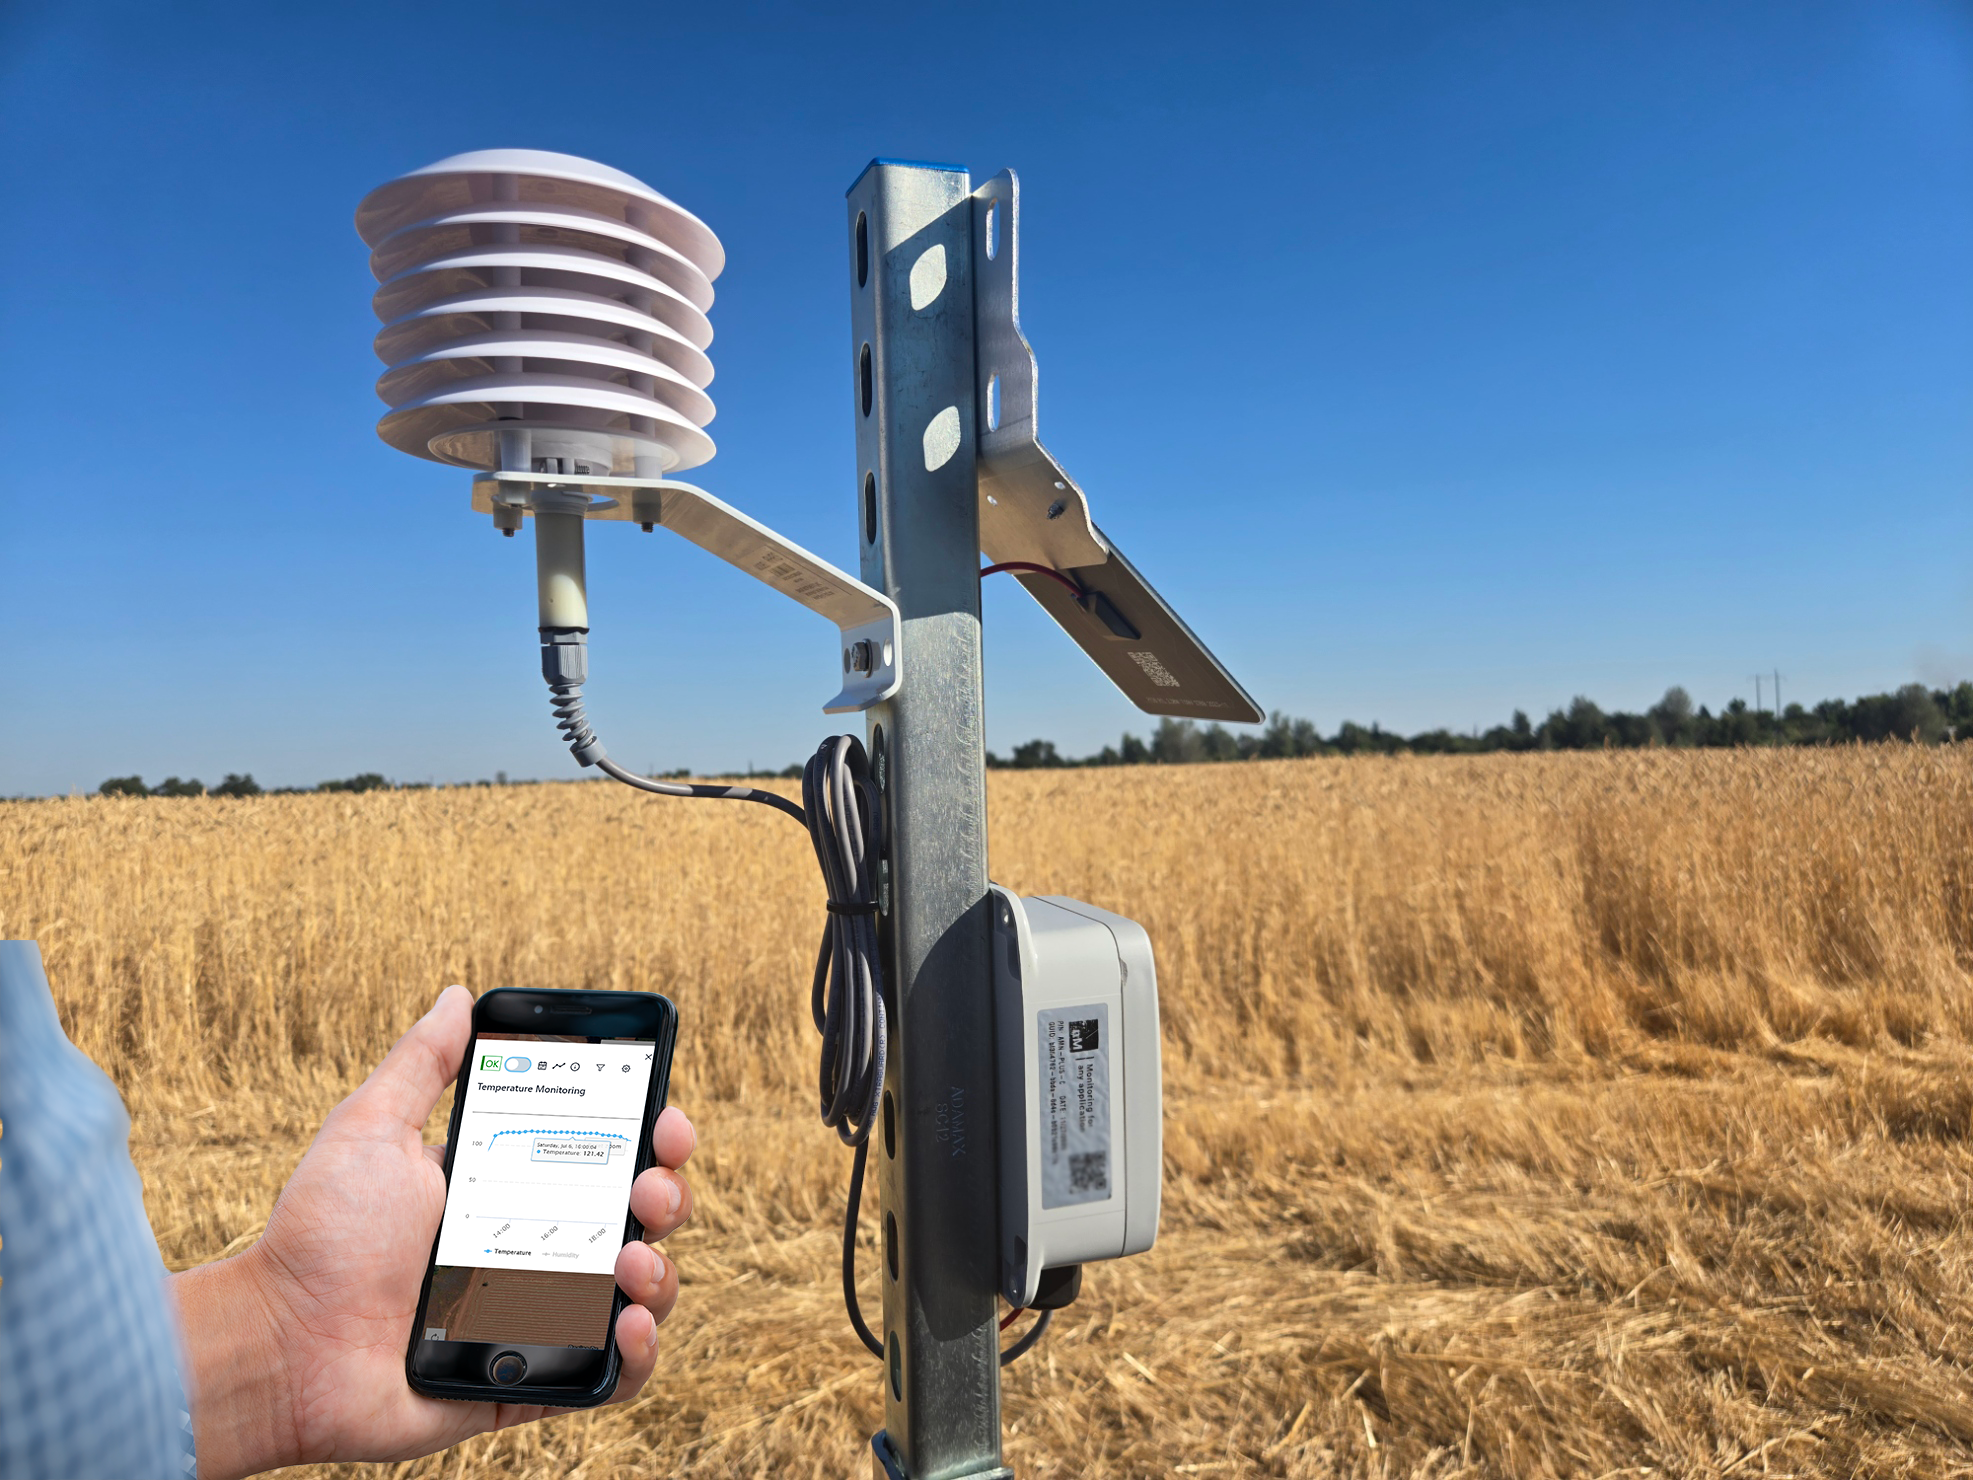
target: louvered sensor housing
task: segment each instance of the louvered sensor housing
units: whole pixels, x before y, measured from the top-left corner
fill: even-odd
[[[378,427],[386,443],[417,456],[474,469],[659,478],[703,464],[712,457],[708,312],[725,255],[715,235],[699,218],[627,173],[572,156],[533,150],[489,150],[456,155],[393,180],[365,196],[355,218],[378,283],[372,304],[383,323],[374,346],[387,367],[376,387],[389,408]]]

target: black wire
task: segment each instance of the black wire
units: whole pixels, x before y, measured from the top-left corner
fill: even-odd
[[[1005,1367],[1026,1353],[1034,1346],[1051,1323],[1055,1311],[1043,1309],[1032,1327],[1012,1346],[1000,1352],[998,1365]]]
[[[869,1135],[880,1107],[887,1053],[887,1024],[877,932],[876,863],[881,851],[881,805],[862,743],[851,735],[826,738],[803,770],[803,806],[759,788],[656,781],[633,774],[602,756],[595,763],[607,774],[638,789],[661,795],[740,800],[769,805],[801,821],[809,831],[824,878],[829,905],[812,983],[811,1012],[823,1042],[819,1069],[820,1115],[854,1151],[841,1250],[845,1309],[861,1344],[881,1360],[886,1352],[863,1316],[855,1285],[855,1252]],[[1030,1351],[1048,1327],[1054,1312],[1045,1309],[1021,1339],[998,1355],[1003,1367]]]
[[[845,1304],[852,1326],[866,1348],[882,1360],[884,1354],[883,1345],[870,1330],[862,1314],[855,1284],[855,1259],[857,1227],[868,1146],[867,1139],[857,1144],[855,1150],[844,1227],[842,1251],[842,1275]]]
[[[660,781],[640,776],[621,767],[604,755],[594,762],[598,768],[615,779],[640,790],[667,796],[695,797],[749,801],[774,807],[806,825],[806,817],[802,808],[788,799],[771,792],[749,787]]]

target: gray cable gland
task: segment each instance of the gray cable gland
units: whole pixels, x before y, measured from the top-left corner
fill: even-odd
[[[542,673],[551,690],[551,707],[556,723],[579,766],[595,766],[607,753],[585,717],[581,686],[587,679],[586,630],[574,628],[540,628]]]

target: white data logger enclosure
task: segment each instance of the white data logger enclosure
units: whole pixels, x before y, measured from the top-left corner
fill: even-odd
[[[1142,1253],[1155,1241],[1159,1215],[1162,1165],[1160,1038],[1155,967],[1149,936],[1139,924],[1091,905],[1062,897],[1022,898],[993,885],[995,995],[1001,1172],[1002,1292],[1011,1305],[1025,1308],[1035,1297],[1043,1270]]]

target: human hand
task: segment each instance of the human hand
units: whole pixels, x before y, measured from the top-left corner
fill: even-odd
[[[424,1398],[407,1385],[403,1363],[426,1269],[446,1198],[441,1148],[422,1145],[423,1126],[459,1068],[471,1031],[472,994],[455,985],[403,1036],[365,1083],[333,1110],[277,1201],[261,1240],[243,1254],[176,1275],[168,1283],[180,1317],[201,1480],[216,1480],[304,1462],[410,1459],[474,1436],[562,1411],[534,1405],[454,1402]],[[634,1397],[655,1368],[658,1326],[669,1314],[679,1293],[675,1266],[648,1243],[632,1242],[619,1251],[616,1279],[631,1301],[615,1323],[622,1370],[612,1402]],[[632,1186],[631,1208],[652,1241],[663,1239],[690,1218],[692,1193],[678,1174],[697,1142],[688,1118],[668,1107],[653,1128],[656,1161]]]

